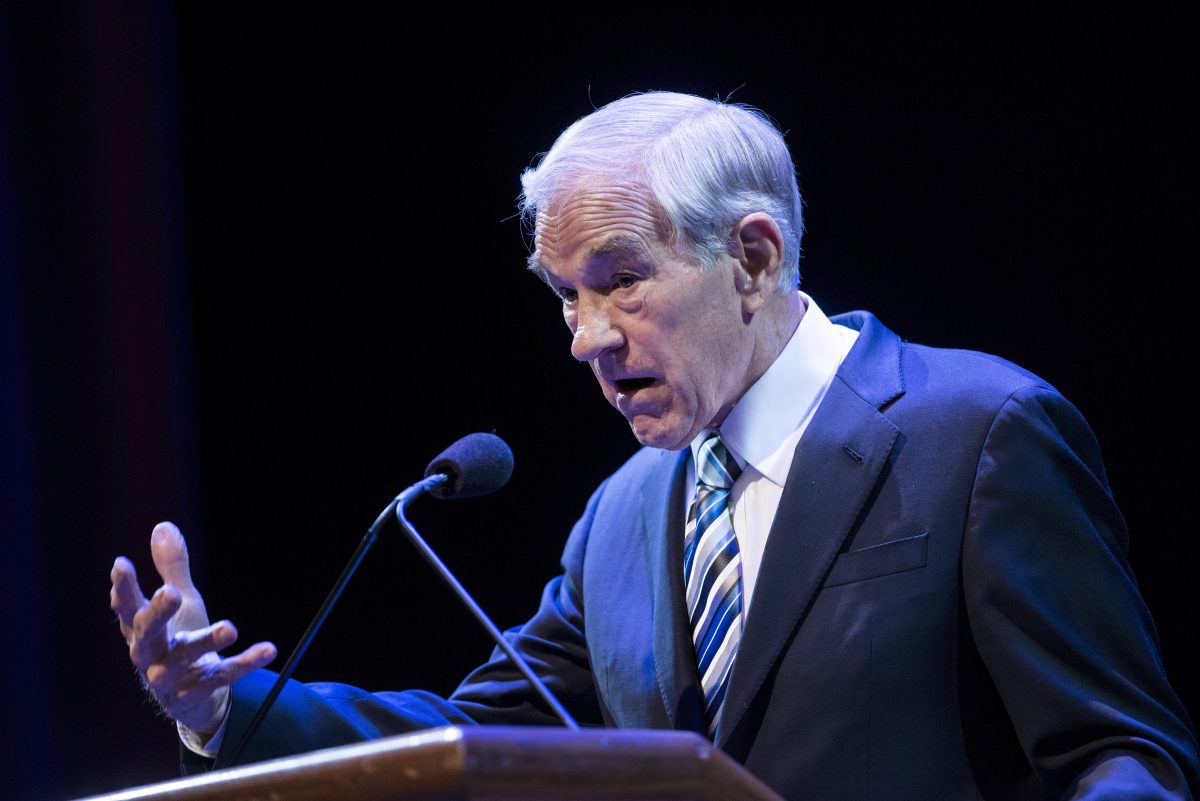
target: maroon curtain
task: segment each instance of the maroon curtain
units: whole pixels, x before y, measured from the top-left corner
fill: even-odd
[[[162,515],[190,518],[191,418],[179,174],[174,23],[167,3],[125,1],[66,8],[61,4],[6,4],[0,22],[0,258],[4,267],[0,295],[3,341],[0,394],[3,608],[4,703],[0,795],[17,799],[73,796],[173,775],[174,747],[166,722],[128,713],[145,702],[121,651],[116,625],[106,625],[107,570],[116,551],[145,554],[149,522]]]

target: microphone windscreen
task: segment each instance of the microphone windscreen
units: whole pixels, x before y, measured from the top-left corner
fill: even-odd
[[[511,477],[513,466],[513,457],[509,446],[497,436],[485,433],[475,433],[462,438],[451,445],[430,463],[425,472],[425,477],[440,473],[449,476],[447,481],[431,491],[432,495],[442,499],[475,497],[489,494],[501,488]]]

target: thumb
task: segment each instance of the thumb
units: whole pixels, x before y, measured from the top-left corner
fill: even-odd
[[[161,522],[154,528],[151,538],[151,552],[156,569],[164,582],[173,585],[184,595],[197,592],[191,580],[188,551],[185,540],[177,527],[169,522]]]

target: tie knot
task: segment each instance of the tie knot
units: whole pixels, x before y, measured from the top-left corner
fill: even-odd
[[[698,450],[696,475],[698,484],[713,489],[730,489],[741,471],[735,460],[731,457],[717,434],[714,434],[703,442]]]

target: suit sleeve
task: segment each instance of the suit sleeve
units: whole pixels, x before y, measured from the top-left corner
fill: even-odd
[[[556,725],[558,720],[498,647],[488,662],[473,672],[448,699],[417,690],[372,693],[345,684],[288,682],[262,725],[238,760],[242,764],[444,725],[504,724],[513,725]],[[591,498],[583,516],[575,525],[562,557],[564,572],[545,587],[538,610],[528,622],[504,634],[580,724],[602,724],[588,658],[581,600],[582,564],[592,518],[604,485]],[[234,685],[232,707],[220,753],[236,748],[257,708],[277,678],[271,671],[256,671]],[[185,774],[211,769],[213,762],[183,749],[181,757]]]
[[[1128,540],[1125,524],[1112,498],[1093,433],[1073,406],[1051,389],[1030,387],[1011,396],[995,418],[979,461],[962,553],[963,587],[972,635],[1010,717],[1027,759],[1051,797],[1090,799],[1190,799],[1200,785],[1195,736],[1186,712],[1168,682],[1161,661],[1155,630],[1126,559]]]

